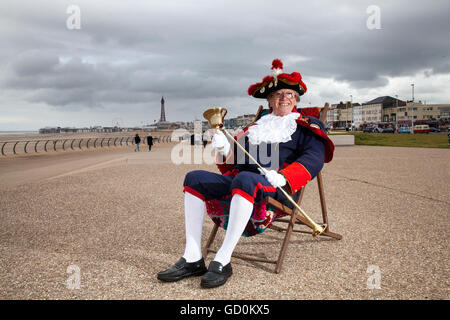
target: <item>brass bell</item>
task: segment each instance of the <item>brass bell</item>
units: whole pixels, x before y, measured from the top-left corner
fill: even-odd
[[[208,109],[203,113],[203,117],[207,120],[208,120],[210,127],[215,129],[219,129],[223,127],[223,124],[224,118],[227,112],[227,108],[217,107],[215,108]]]

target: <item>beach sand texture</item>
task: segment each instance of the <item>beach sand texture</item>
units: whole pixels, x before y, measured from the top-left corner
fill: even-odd
[[[293,234],[280,275],[273,273],[274,265],[232,259],[234,274],[224,286],[210,290],[200,288],[200,278],[189,278],[176,283],[162,283],[156,279],[156,274],[176,262],[184,251],[184,215],[182,186],[185,174],[195,168],[218,172],[214,165],[198,164],[173,165],[170,157],[173,144],[156,144],[151,152],[133,152],[133,146],[74,152],[61,152],[0,158],[0,299],[449,299],[449,259],[450,167],[449,162],[450,150],[359,146],[337,147],[333,161],[325,166],[323,172],[330,230],[344,235],[341,241],[324,238],[314,239],[310,235]],[[261,256],[277,258],[283,234],[269,229],[263,235],[241,239],[235,251],[241,253],[253,252]],[[316,182],[314,179],[306,189],[302,208],[319,223],[321,214]],[[80,270],[80,289],[71,289],[68,284],[73,268]],[[204,244],[213,225],[208,217],[204,224],[203,240]],[[379,289],[373,288],[373,271],[380,270]],[[224,231],[220,230],[215,242],[216,246],[222,242]],[[214,257],[210,253],[207,263]]]

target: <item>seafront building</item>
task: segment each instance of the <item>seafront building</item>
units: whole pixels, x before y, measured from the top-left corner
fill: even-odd
[[[446,125],[450,122],[450,104],[427,104],[420,101],[416,102],[412,101],[404,101],[388,96],[382,96],[361,104],[348,102],[344,103],[332,104],[327,114],[327,123],[328,127],[336,129],[337,128],[343,129],[348,128],[360,129],[368,125],[385,127],[386,126],[398,127],[405,126],[411,126],[412,121],[416,124],[428,124],[435,127]]]
[[[52,134],[59,133],[57,134],[81,133],[90,132],[105,133],[112,132],[131,131],[134,129],[132,128],[121,128],[116,126],[114,127],[109,127],[96,126],[92,127],[88,127],[90,128],[84,127],[85,128],[65,127],[46,127],[39,129],[39,133],[42,134]]]

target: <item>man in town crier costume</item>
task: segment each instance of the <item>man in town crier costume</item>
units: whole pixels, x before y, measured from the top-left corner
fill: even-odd
[[[276,58],[272,64],[272,73],[248,88],[248,94],[256,98],[267,99],[270,112],[248,126],[235,137],[248,150],[256,150],[257,160],[261,160],[259,154],[265,154],[271,161],[259,162],[265,169],[261,170],[245,156],[240,155],[235,143],[230,143],[223,133],[218,130],[213,136],[212,147],[216,149],[220,174],[202,170],[191,171],[186,176],[184,182],[184,192],[186,241],[184,255],[170,268],[158,273],[157,277],[162,281],[171,282],[192,276],[202,276],[201,287],[211,288],[223,285],[232,274],[231,255],[241,236],[252,236],[263,232],[274,220],[280,216],[280,212],[269,210],[265,200],[268,195],[290,207],[293,207],[276,187],[282,187],[291,194],[297,192],[319,173],[325,162],[331,161],[335,147],[326,134],[323,123],[314,117],[303,115],[297,110],[297,104],[307,88],[299,72],[284,73],[282,62]],[[205,212],[212,218],[215,223],[227,230],[223,243],[207,269],[202,255],[201,244],[202,229]]]

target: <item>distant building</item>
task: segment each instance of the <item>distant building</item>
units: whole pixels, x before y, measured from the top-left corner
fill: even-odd
[[[120,128],[116,126],[112,127],[108,127],[96,126],[94,127],[89,127],[91,128],[83,127],[85,128],[67,127],[46,127],[39,129],[39,133],[42,134],[56,134],[54,133],[63,134],[76,133],[97,132],[115,132],[126,131],[126,129],[124,128]]]
[[[170,129],[171,125],[171,123],[166,121],[162,122],[163,121],[160,121],[156,123],[157,129],[160,130],[166,130]]]
[[[45,127],[40,129],[39,128],[39,133],[41,134],[56,133],[60,133],[60,127]]]
[[[440,120],[449,121],[450,119],[450,104],[439,104],[437,105],[433,105],[436,106],[439,110],[440,115],[439,113]]]
[[[352,107],[352,126],[357,128],[363,123],[362,112],[362,105],[358,104],[360,103],[354,103]]]
[[[342,101],[338,104],[332,104],[327,114],[327,120],[330,125],[334,128],[343,128],[351,126],[353,119],[353,110],[352,106],[359,106],[359,103],[353,103],[352,105],[350,101],[343,103]]]
[[[165,101],[163,96],[161,99],[161,114],[159,122],[166,122],[165,111],[165,105],[164,107]]]
[[[326,120],[328,124],[329,127],[336,128],[339,120],[338,113],[337,105],[336,104],[332,104],[329,108],[327,114]]]
[[[405,106],[407,104],[403,101],[389,96],[382,96],[362,104],[362,122],[370,123],[373,122],[397,122],[397,108],[401,106]]]
[[[162,97],[160,103],[161,101],[161,113],[159,121],[156,124],[157,129],[160,130],[167,130],[172,129],[177,126],[175,124],[175,126],[171,123],[166,120],[165,109],[165,102],[164,97]]]
[[[445,119],[446,115],[445,110],[450,108],[450,105],[446,104],[423,104],[422,101],[415,102],[411,101],[408,101],[405,106],[398,108],[397,114],[399,123],[406,124],[410,124],[412,119],[415,121],[422,121],[426,120],[431,121],[437,121],[443,119]],[[448,117],[448,111],[447,112],[447,119]]]
[[[147,125],[142,126],[142,130],[147,131],[153,131],[157,130],[157,128],[156,124],[150,125],[147,124]]]
[[[237,118],[230,119],[230,124],[234,124],[231,126],[230,125],[231,128],[244,127],[245,127],[252,123],[254,119],[257,116],[254,114],[244,114],[244,115],[236,117]]]

